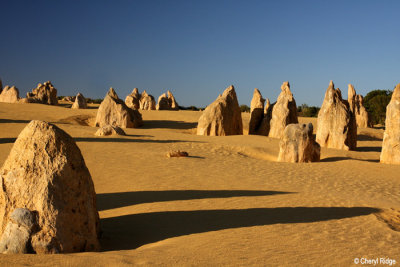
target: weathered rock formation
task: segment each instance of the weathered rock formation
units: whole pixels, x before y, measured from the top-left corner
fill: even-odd
[[[27,93],[27,101],[30,103],[39,103],[52,105],[56,105],[58,104],[57,95],[57,91],[53,86],[50,81],[48,81],[43,84],[39,83],[37,87],[30,92]]]
[[[138,88],[134,88],[131,94],[126,97],[125,99],[125,103],[129,108],[134,109],[136,110],[140,108],[140,100],[141,96],[139,93]]]
[[[156,108],[158,110],[168,110],[170,109],[169,104],[168,98],[165,92],[164,94],[163,94],[159,96]]]
[[[21,254],[32,253],[34,252],[31,247],[30,238],[33,233],[38,230],[37,219],[36,213],[24,208],[16,208],[11,214],[8,222],[5,228],[0,241],[0,253],[7,254]]]
[[[271,104],[269,99],[267,98],[266,98],[264,110],[264,115],[268,113],[268,109],[270,108]]]
[[[290,86],[289,82],[284,82],[281,87],[281,92],[277,100],[272,109],[272,117],[270,123],[270,128],[268,136],[270,137],[279,138],[281,137],[285,128],[289,124],[294,123],[298,123],[297,107],[295,100],[290,90]]]
[[[147,94],[146,90],[144,90],[143,93],[142,93],[139,101],[140,109],[145,110],[154,110],[156,109],[156,105],[154,97],[151,95]]]
[[[351,84],[349,84],[348,87],[348,100],[347,100],[349,105],[350,111],[354,113],[356,102],[356,92],[353,85]]]
[[[326,91],[324,100],[318,115],[317,124],[316,141],[323,147],[349,150],[354,150],[356,147],[356,139],[352,133],[352,123],[350,107],[347,102],[343,100],[340,89],[335,89],[332,81],[331,81]]]
[[[74,96],[64,96],[62,100],[66,102],[75,102],[76,97]]]
[[[74,140],[66,133],[54,125],[41,121],[31,121],[22,131],[15,142],[0,172],[1,185],[0,190],[0,247],[2,253],[24,253],[31,249],[33,253],[65,253],[87,251],[97,251],[100,247],[98,239],[100,231],[99,224],[99,217],[96,207],[96,195],[92,179],[81,153]],[[35,223],[39,227],[34,227]]]
[[[380,163],[396,164],[400,164],[400,84],[397,85],[393,92],[391,100],[387,106],[386,111],[385,130],[383,140],[382,149],[380,157]]]
[[[256,87],[254,90],[253,96],[250,107],[250,113],[249,130],[249,134],[257,134],[257,130],[258,130],[263,120],[264,116],[264,107],[265,99],[263,99],[261,94],[259,90]]]
[[[348,106],[350,110],[350,114],[349,129],[348,128],[349,133],[348,135],[349,140],[357,140],[357,127],[355,109],[356,111],[356,92],[353,85],[349,84],[348,87],[348,98],[347,103],[344,99],[343,103],[348,104]],[[356,143],[350,143],[350,149],[355,151],[356,147]]]
[[[0,102],[12,103],[16,103],[19,102],[19,91],[15,86],[9,87],[10,86],[5,86],[3,90],[1,91],[0,96]]]
[[[355,113],[356,119],[357,127],[363,128],[372,127],[371,123],[369,119],[369,115],[363,103],[363,96],[361,95],[356,95]]]
[[[320,160],[320,147],[318,143],[316,143],[313,134],[313,126],[310,122],[308,125],[302,124],[291,124],[287,125],[284,131],[279,144],[280,149],[278,157],[278,161],[283,162],[316,162]]]
[[[72,106],[71,108],[74,109],[86,109],[87,107],[87,102],[83,95],[80,93],[78,93],[75,99],[75,101]]]
[[[203,113],[199,119],[197,129],[197,135],[216,136],[235,135],[239,135],[243,134],[243,127],[242,123],[241,112],[234,87],[232,85],[226,89],[221,96],[220,94],[217,99],[206,108]]]
[[[167,93],[162,94],[158,99],[158,103],[156,109],[159,110],[179,110],[179,107],[172,93],[168,90]]]
[[[110,88],[107,94],[102,102],[99,107],[96,118],[95,125],[97,127],[102,127],[108,125],[117,126],[123,128],[134,128],[139,127],[143,124],[142,117],[139,111],[128,108],[124,102],[120,99],[116,93],[113,88]]]
[[[272,110],[275,104],[276,103],[270,104],[269,98],[266,98],[266,102],[264,110],[264,116],[259,127],[256,132],[256,134],[260,135],[269,136],[271,117],[272,119]]]
[[[168,101],[169,101],[169,105],[171,110],[179,110],[179,106],[175,98],[172,93],[168,89],[167,93]]]
[[[109,125],[105,125],[97,130],[95,134],[97,136],[102,136],[119,135],[126,135],[126,133],[120,127],[116,126]]]
[[[166,155],[168,158],[173,157],[187,157],[189,156],[188,152],[184,151],[176,150],[178,151],[169,151]]]

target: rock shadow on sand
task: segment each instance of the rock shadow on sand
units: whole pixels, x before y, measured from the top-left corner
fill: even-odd
[[[162,120],[146,120],[141,128],[144,129],[178,129],[185,130],[195,128],[197,127],[197,122],[186,122],[182,121]]]
[[[139,191],[129,192],[109,193],[97,194],[97,206],[99,211],[146,203],[163,202],[167,201],[188,200],[200,199],[215,198],[245,197],[260,196],[266,196],[280,194],[290,194],[294,192],[268,191],[246,190],[171,190],[169,191]]]
[[[262,226],[275,224],[308,223],[348,218],[367,215],[379,212],[380,210],[376,208],[366,207],[281,207],[277,208],[263,208],[228,210],[207,210],[185,211],[173,211],[135,214],[101,219],[101,223],[103,232],[102,247],[105,251],[134,249],[144,245],[175,237],[199,233],[245,227]]]
[[[0,119],[0,123],[28,123],[32,120],[21,120],[5,119]]]
[[[16,141],[16,138],[0,138],[0,144],[13,143]]]
[[[185,142],[189,142],[189,141],[181,140],[164,140],[144,139],[139,139],[121,138],[117,138],[111,137],[113,138],[103,137],[76,137],[73,139],[77,142],[103,142],[110,143],[108,142],[121,143],[128,143],[132,142],[137,143],[174,143]],[[199,142],[197,141],[190,141],[191,142]]]
[[[352,160],[368,162],[373,162],[378,163],[379,161],[379,159],[360,159],[348,157],[329,157],[327,158],[321,159],[320,162],[334,162],[348,160]]]

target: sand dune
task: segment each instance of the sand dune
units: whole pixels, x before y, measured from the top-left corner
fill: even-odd
[[[96,128],[91,127],[97,109],[75,110],[60,106],[50,106],[38,104],[12,104],[0,103],[0,165],[4,162],[18,134],[31,119],[38,119],[54,123],[74,137],[82,153],[94,181],[103,233],[102,242],[103,251],[98,253],[82,253],[59,255],[1,255],[0,265],[95,266],[159,265],[176,266],[199,265],[205,266],[226,265],[351,265],[354,258],[368,258],[387,257],[400,261],[399,254],[400,166],[379,163],[383,129],[358,129],[358,151],[346,151],[322,148],[320,163],[296,164],[275,162],[279,150],[278,139],[250,135],[218,137],[197,136],[194,129],[202,112],[196,111],[142,111],[144,126],[137,129],[126,129],[127,136],[95,137]],[[165,152],[178,149],[190,152],[188,158],[166,158]],[[316,118],[299,118],[301,123],[312,122],[316,130]],[[249,114],[243,114],[245,134],[248,130]]]

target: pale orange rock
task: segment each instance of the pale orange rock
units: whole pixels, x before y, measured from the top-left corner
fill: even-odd
[[[272,116],[270,122],[270,129],[268,135],[269,137],[280,138],[282,135],[285,128],[288,124],[294,123],[298,123],[297,107],[295,100],[291,91],[290,90],[290,86],[289,82],[284,82],[281,87],[281,92],[277,100],[272,109]]]
[[[301,163],[302,162],[315,162],[320,161],[320,145],[316,143],[313,134],[313,126],[310,122],[308,125],[304,124],[291,124],[287,125],[284,131],[279,144],[280,149],[278,157],[278,161],[283,162]]]
[[[189,156],[188,152],[184,151],[176,150],[178,151],[170,151],[165,155],[170,158],[171,157],[187,157]]]
[[[241,112],[234,87],[232,85],[225,89],[222,95],[219,95],[217,99],[206,108],[203,113],[199,119],[197,129],[197,135],[215,136],[236,135],[243,135],[243,127],[242,123]]]
[[[10,86],[5,86],[3,90],[1,91],[0,96],[0,102],[13,103],[18,103],[20,98],[19,97],[19,91],[15,86],[9,87]]]
[[[271,104],[269,98],[266,98],[264,110],[264,114],[267,114],[268,112],[269,107],[270,109]]]
[[[140,108],[142,110],[156,110],[156,105],[154,97],[151,95],[147,94],[146,90],[144,90],[141,95],[139,102]]]
[[[335,89],[332,81],[331,80],[329,86],[326,91],[324,100],[318,115],[317,123],[316,140],[322,147],[341,149],[346,150],[355,150],[357,141],[352,134],[351,127],[353,127],[351,124],[351,111],[347,101],[343,101],[340,89]]]
[[[75,98],[75,101],[72,106],[71,108],[74,109],[86,109],[87,107],[87,102],[83,95],[80,93],[79,92]]]
[[[117,126],[123,128],[134,128],[139,127],[143,124],[142,117],[139,111],[128,108],[124,102],[120,99],[112,87],[111,87],[106,96],[100,105],[97,114],[95,124],[96,127],[102,127],[108,125]]]
[[[397,85],[393,92],[391,100],[387,106],[386,111],[385,129],[382,146],[382,149],[380,157],[380,163],[396,164],[400,164],[400,84]]]
[[[13,235],[21,240],[13,244],[17,251],[2,251],[6,253],[24,253],[18,250],[26,239],[24,234],[29,234],[28,243],[33,252],[38,254],[51,253],[66,253],[88,251],[97,251],[101,248],[98,240],[100,232],[99,217],[96,206],[96,195],[93,182],[81,153],[74,140],[66,133],[54,125],[41,121],[31,121],[20,133],[0,171],[0,178],[2,185],[0,189],[0,232],[2,245],[13,242]],[[7,230],[7,225],[15,223],[15,209],[22,207],[37,216],[38,228],[34,231],[26,231],[22,229],[17,229],[12,225]],[[29,216],[28,211],[21,211],[23,216],[16,216],[26,222],[34,222],[24,217]]]
[[[156,107],[157,110],[168,110],[170,109],[169,104],[168,98],[166,94],[167,93],[163,93],[163,94],[159,96],[157,103],[158,103]]]
[[[272,116],[272,110],[275,104],[276,103],[270,104],[269,98],[266,98],[266,102],[264,110],[264,116],[262,121],[257,131],[258,136],[259,135],[268,136],[270,129],[270,124]]]
[[[363,104],[363,99],[362,95],[357,95],[353,85],[349,84],[348,91],[348,101],[350,109],[354,116],[354,119],[356,123],[356,127],[365,128],[370,127],[369,116],[367,111]],[[353,128],[353,135],[356,134],[356,130],[354,130],[354,122],[352,122]]]
[[[102,136],[119,135],[126,135],[126,133],[120,127],[116,126],[108,125],[106,125],[98,129],[95,133],[96,136]]]
[[[257,132],[259,128],[262,123],[264,116],[264,106],[265,100],[262,96],[260,92],[256,87],[254,91],[252,100],[250,106],[250,113],[249,130],[249,134],[257,134]]]
[[[34,253],[31,248],[31,236],[35,230],[39,228],[36,221],[36,213],[24,208],[17,208],[12,212],[10,213],[9,220],[1,237],[0,244],[0,253],[7,254],[19,254]]]
[[[353,85],[352,84],[348,84],[348,101],[350,109],[350,111],[354,113],[355,109],[356,101],[356,92]]]
[[[167,94],[168,100],[170,109],[173,110],[179,110],[179,106],[175,98],[172,93],[168,89]]]
[[[357,140],[357,132],[356,111],[356,92],[353,85],[349,83],[348,88],[348,98],[347,103],[349,107],[350,111],[350,115],[349,128],[348,130],[349,132],[348,136],[349,140]],[[350,150],[355,150],[356,148],[356,143],[352,142],[350,142],[350,147],[349,145]],[[343,102],[346,104],[346,101]]]
[[[179,108],[178,104],[175,99],[175,98],[172,93],[168,90],[167,93],[162,94],[158,99],[158,103],[156,107],[157,110],[179,110]]]
[[[134,88],[131,94],[129,95],[125,98],[125,103],[129,108],[134,109],[136,110],[140,108],[140,99],[141,95],[139,93],[138,88]]]
[[[43,84],[39,83],[37,87],[27,94],[27,98],[29,103],[39,103],[52,105],[56,105],[58,104],[57,95],[57,89],[52,85],[50,81],[48,81]]]
[[[364,128],[371,127],[371,124],[369,119],[369,115],[363,103],[363,96],[361,95],[356,95],[356,99],[355,112],[357,127]]]
[[[76,97],[72,96],[64,96],[62,100],[66,102],[75,102]]]

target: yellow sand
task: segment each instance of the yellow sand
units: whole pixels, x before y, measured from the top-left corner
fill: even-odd
[[[128,136],[94,137],[96,128],[84,125],[92,122],[97,109],[72,110],[62,106],[49,106],[37,104],[0,104],[0,166],[4,162],[18,134],[31,119],[38,119],[54,123],[75,138],[92,176],[95,186],[103,234],[101,242],[104,251],[97,253],[81,253],[58,255],[0,255],[0,265],[71,266],[113,266],[144,265],[185,266],[248,265],[319,265],[351,266],[354,258],[367,258],[388,257],[400,261],[400,232],[393,230],[399,222],[400,198],[400,166],[380,164],[379,159],[383,129],[359,129],[358,151],[345,151],[322,148],[321,162],[306,164],[276,163],[279,140],[262,136],[241,136],[213,137],[195,136],[195,129],[201,111],[141,111],[146,125],[139,129],[125,129]],[[166,152],[178,149],[189,152],[189,158],[166,158]],[[313,122],[316,129],[316,118],[300,118],[301,122]],[[245,129],[250,114],[243,113]]]

